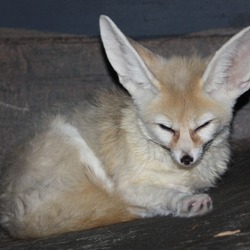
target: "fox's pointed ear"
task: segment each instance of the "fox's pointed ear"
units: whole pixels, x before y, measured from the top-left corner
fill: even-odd
[[[250,88],[250,27],[244,29],[240,32],[234,36],[217,51],[215,55],[211,60],[206,69],[202,78],[204,84],[204,88],[206,92],[215,98],[219,99],[222,101],[231,103],[233,106],[236,100],[236,99]]]
[[[144,99],[157,93],[159,89],[159,83],[150,71],[147,65],[151,59],[150,57],[154,57],[153,53],[148,50],[142,46],[131,40],[126,38],[125,36],[112,21],[111,19],[106,16],[101,15],[100,18],[100,28],[102,41],[108,58],[111,64],[117,73],[119,77],[121,83],[128,91],[136,102],[140,102],[142,98]]]

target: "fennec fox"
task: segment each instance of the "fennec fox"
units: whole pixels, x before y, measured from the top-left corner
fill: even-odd
[[[61,111],[48,115],[40,129],[22,146],[17,150],[12,162],[5,166],[6,170],[2,177],[0,202],[1,210],[1,225],[13,236],[21,238],[39,237],[127,221],[138,218],[159,215],[169,215],[187,217],[205,214],[212,210],[212,201],[208,194],[200,192],[214,186],[217,179],[225,172],[230,156],[228,141],[232,112],[236,99],[250,88],[250,28],[246,28],[227,42],[209,62],[198,57],[185,58],[177,57],[166,59],[153,53],[125,36],[107,16],[100,16],[101,36],[108,59],[119,76],[120,82],[128,92],[121,90],[99,92],[94,102],[81,104],[73,106],[70,112]]]

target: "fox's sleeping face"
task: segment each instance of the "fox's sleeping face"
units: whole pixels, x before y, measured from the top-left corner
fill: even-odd
[[[174,161],[181,167],[192,166],[198,163],[206,149],[224,130],[228,128],[232,119],[233,107],[238,97],[250,88],[250,28],[246,28],[232,38],[218,50],[212,59],[208,62],[197,57],[189,58],[178,58],[166,59],[157,55],[125,36],[108,17],[100,17],[101,37],[109,60],[118,74],[120,82],[129,92],[137,109],[138,123],[143,134],[150,140],[169,151]]]
[[[200,58],[195,57],[191,58],[183,58],[177,57],[167,61],[161,60],[157,67],[158,72],[157,76],[160,87],[160,91],[151,98],[147,103],[144,99],[144,105],[138,109],[139,125],[142,131],[147,138],[170,152],[173,159],[179,166],[186,167],[191,167],[198,163],[203,154],[215,137],[219,135],[221,131],[228,127],[231,119],[231,109],[227,107],[223,107],[221,103],[209,97],[203,90],[202,74],[204,73],[206,62]],[[154,68],[150,70],[154,73]]]

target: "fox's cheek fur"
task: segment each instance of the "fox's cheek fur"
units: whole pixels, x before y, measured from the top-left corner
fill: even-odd
[[[144,122],[142,118],[138,118],[138,124],[142,133],[148,140],[152,141],[157,144],[161,147],[168,149],[168,148],[170,149],[173,136],[171,133],[171,132],[164,131],[160,128],[158,124],[154,122]]]

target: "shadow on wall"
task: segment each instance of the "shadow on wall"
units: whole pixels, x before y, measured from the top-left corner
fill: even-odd
[[[187,1],[185,0],[146,0],[148,1],[140,0],[101,0],[76,0],[72,1],[64,0],[45,0],[41,1],[27,0],[2,0],[0,11],[0,23],[1,27],[10,28],[20,28],[44,31],[65,33],[90,36],[99,36],[98,18],[100,14],[105,14],[111,17],[127,35],[134,37],[156,37],[170,35],[178,35],[220,28],[240,28],[250,25],[250,0],[244,0],[239,1],[231,0],[212,1],[202,0],[198,1],[192,0]]]

